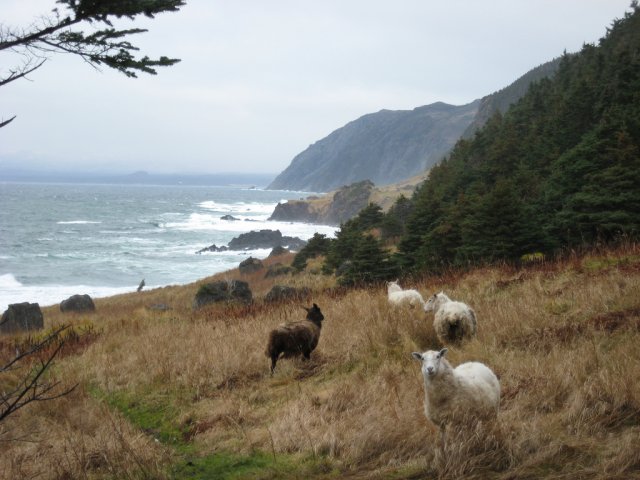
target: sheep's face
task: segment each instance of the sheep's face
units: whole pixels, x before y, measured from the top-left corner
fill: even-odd
[[[448,297],[442,292],[440,292],[431,296],[425,304],[424,309],[425,312],[433,311],[437,311],[441,304],[445,302]]]
[[[422,372],[425,378],[432,378],[437,375],[441,368],[442,361],[447,350],[446,348],[439,351],[427,351],[423,353],[413,352],[412,355],[415,359],[421,362],[422,366]]]
[[[324,317],[319,307],[314,303],[312,307],[310,308],[304,308],[307,312],[307,314],[306,318],[311,321],[315,323],[320,324],[324,319]]]
[[[387,282],[388,293],[397,292],[402,291],[402,289],[397,282],[398,281],[390,281],[392,282]]]

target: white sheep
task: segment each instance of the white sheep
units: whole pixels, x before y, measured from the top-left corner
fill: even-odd
[[[412,307],[419,306],[423,308],[426,306],[421,294],[418,291],[413,289],[403,290],[397,281],[387,282],[388,296],[389,303],[395,306],[408,305]]]
[[[424,306],[425,312],[435,311],[433,326],[439,339],[443,343],[458,342],[476,335],[477,331],[477,320],[474,310],[463,302],[455,301],[451,300],[443,291],[430,297]]]
[[[429,420],[442,429],[448,424],[464,425],[479,419],[488,419],[497,417],[500,400],[500,384],[498,379],[491,369],[482,363],[476,362],[469,362],[461,364],[454,369],[444,356],[447,351],[446,347],[440,351],[413,352],[412,356],[421,362],[421,368],[424,379],[424,389],[425,393],[424,406],[425,415]]]

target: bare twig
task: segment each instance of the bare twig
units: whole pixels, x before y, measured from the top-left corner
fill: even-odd
[[[40,359],[35,367],[21,378],[13,388],[0,393],[0,422],[20,409],[31,403],[52,400],[68,395],[76,388],[77,384],[59,391],[60,382],[50,382],[42,379],[54,360],[63,347],[65,342],[59,339],[60,333],[69,327],[63,325],[50,334],[43,340],[32,346],[24,352],[18,353],[15,357],[0,368],[0,374],[15,370],[25,363],[54,342],[58,341],[57,346],[44,360]]]

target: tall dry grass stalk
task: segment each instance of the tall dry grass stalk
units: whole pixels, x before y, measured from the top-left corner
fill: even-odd
[[[184,434],[184,439],[200,454],[228,450],[246,454],[256,450],[328,459],[343,475],[393,475],[397,478],[548,478],[579,479],[640,478],[640,367],[640,257],[635,249],[537,266],[531,269],[485,268],[443,278],[426,278],[411,285],[427,295],[443,290],[452,298],[464,301],[474,307],[478,317],[478,337],[448,350],[452,364],[473,360],[485,362],[498,374],[502,386],[501,411],[495,424],[478,424],[441,433],[424,418],[422,377],[411,351],[441,348],[432,326],[433,315],[415,309],[390,307],[384,287],[338,292],[326,277],[307,275],[279,278],[277,282],[310,287],[325,316],[320,342],[309,363],[299,359],[280,361],[275,376],[269,376],[269,362],[264,353],[268,331],[280,323],[305,318],[299,303],[268,305],[260,299],[275,282],[257,274],[247,277],[258,298],[252,307],[210,306],[194,312],[190,305],[198,285],[172,287],[98,300],[96,313],[69,318],[50,308],[45,312],[47,324],[90,323],[101,334],[58,362],[54,375],[64,382],[80,382],[83,388],[69,397],[20,412],[10,425],[14,435],[29,437],[29,442],[4,442],[0,471],[8,478],[39,474],[41,478],[137,478],[162,477],[171,459],[165,447],[127,423],[102,400],[85,392],[94,388],[105,398],[122,394],[140,401],[165,402],[173,413],[170,419]],[[169,304],[170,311],[149,310],[149,304]],[[234,271],[215,278],[241,278]]]

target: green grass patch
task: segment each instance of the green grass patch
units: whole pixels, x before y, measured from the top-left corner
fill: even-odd
[[[119,411],[129,422],[146,433],[152,436],[162,443],[173,447],[181,453],[189,453],[192,449],[191,445],[185,440],[186,428],[180,425],[177,419],[180,410],[176,404],[177,397],[169,393],[154,391],[149,391],[140,393],[123,391],[119,392],[105,392],[96,387],[91,387],[90,392],[92,396],[107,403],[112,408]]]
[[[248,455],[241,455],[225,452],[219,452],[211,455],[191,458],[175,466],[169,474],[171,479],[180,480],[184,479],[199,480],[206,480],[210,479],[223,480],[249,479],[258,480],[322,478],[328,479],[339,478],[339,474],[326,459],[306,458],[295,457],[291,455],[274,455],[256,451]]]
[[[635,264],[640,263],[640,255],[622,255],[618,257],[594,257],[586,258],[583,262],[583,268],[588,271],[593,272],[624,266],[634,265]]]
[[[88,389],[91,396],[106,403],[109,407],[118,411],[132,424],[165,445],[175,448],[179,461],[169,468],[169,479],[214,479],[218,480],[249,479],[263,480],[272,479],[292,479],[313,477],[318,478],[335,478],[333,468],[328,460],[314,457],[306,458],[289,455],[275,455],[257,451],[247,455],[219,452],[209,455],[199,455],[196,446],[188,440],[188,426],[180,424],[178,420],[179,408],[179,396],[169,392],[152,391],[138,392],[106,392],[97,387],[93,386]]]

